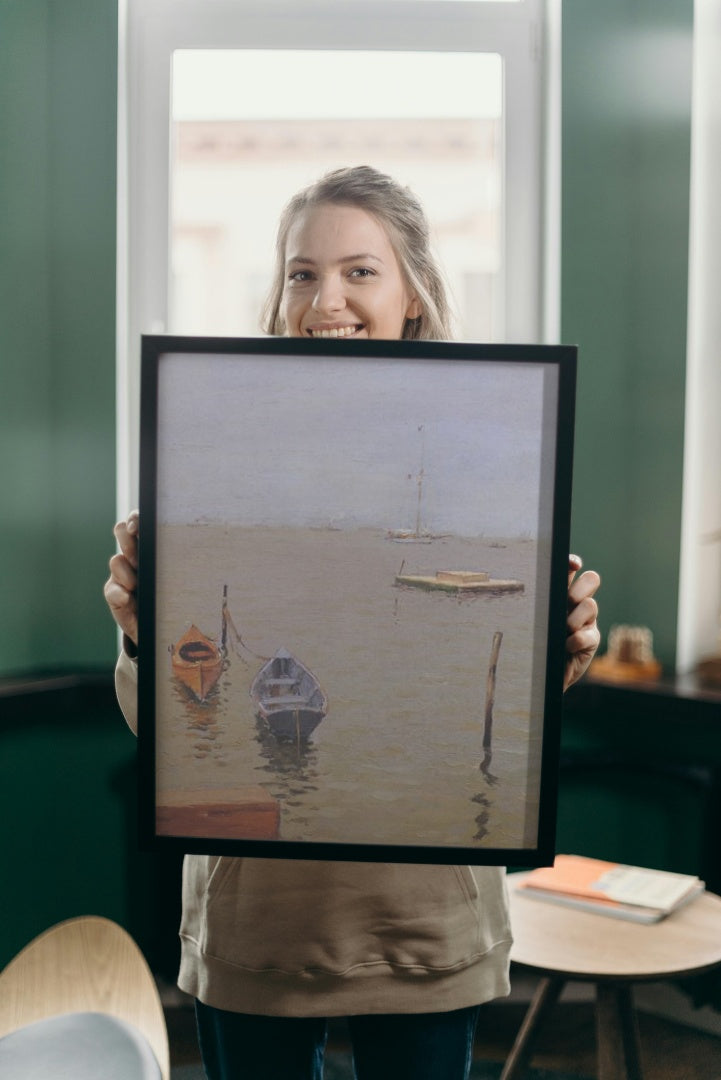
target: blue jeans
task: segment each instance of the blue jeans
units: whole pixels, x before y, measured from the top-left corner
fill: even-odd
[[[208,1080],[321,1080],[328,1027],[326,1018],[291,1018],[259,1016],[227,1012],[195,1002],[201,1055]],[[445,1013],[353,1016],[348,1018],[356,1080],[467,1080],[471,1066],[473,1042],[479,1006]]]

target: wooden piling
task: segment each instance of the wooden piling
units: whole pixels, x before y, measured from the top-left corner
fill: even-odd
[[[497,630],[493,637],[490,662],[487,676],[483,742],[483,750],[490,750],[492,739],[493,712],[495,695],[496,673],[503,633]]]

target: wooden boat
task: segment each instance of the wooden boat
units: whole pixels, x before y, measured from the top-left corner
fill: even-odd
[[[524,584],[520,581],[512,579],[492,579],[488,573],[480,571],[452,570],[443,570],[431,575],[398,573],[395,578],[395,585],[414,587],[430,591],[436,590],[458,595],[498,595],[524,591]]]
[[[223,653],[215,641],[203,634],[196,625],[192,625],[171,649],[171,661],[174,675],[186,686],[199,701],[204,701],[219,679],[223,666]]]
[[[258,672],[250,688],[250,694],[260,718],[266,723],[273,734],[280,739],[307,739],[326,715],[327,709],[327,698],[317,679],[305,666],[286,650],[281,648]]]

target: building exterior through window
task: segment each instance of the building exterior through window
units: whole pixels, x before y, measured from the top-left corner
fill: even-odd
[[[502,262],[502,135],[500,118],[376,119],[187,120],[174,122],[173,143],[170,309],[170,332],[253,336],[259,332],[259,316],[271,279],[276,224],[283,206],[293,193],[325,172],[346,165],[371,164],[410,186],[420,197],[432,224],[434,248],[447,277],[460,340],[498,340],[497,310]]]

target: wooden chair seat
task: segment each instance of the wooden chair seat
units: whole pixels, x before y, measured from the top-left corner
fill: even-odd
[[[84,916],[60,923],[44,932],[27,945],[0,974],[0,1038],[39,1021],[75,1014],[104,1014],[132,1027],[146,1039],[158,1063],[163,1080],[169,1080],[170,1073],[168,1040],[164,1014],[154,979],[139,948],[125,930],[110,920],[95,916]]]

